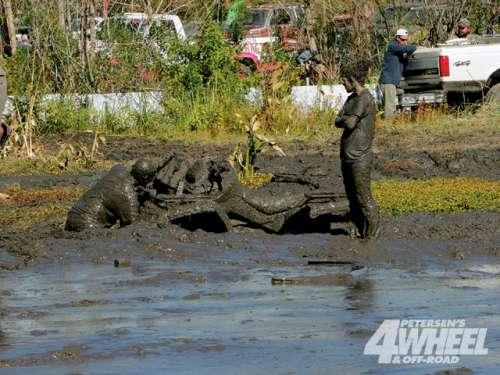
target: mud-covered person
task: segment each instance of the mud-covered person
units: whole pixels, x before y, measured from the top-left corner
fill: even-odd
[[[156,164],[142,159],[136,162],[130,172],[125,166],[121,164],[116,165],[85,193],[71,209],[68,213],[65,226],[65,230],[72,231],[78,231],[89,230],[97,228],[108,228],[118,223],[122,226],[129,225],[135,221],[139,213],[139,197],[138,192],[142,186],[146,186],[153,178],[156,172]]]
[[[335,120],[335,126],[342,129],[340,155],[343,180],[350,207],[350,218],[353,225],[351,232],[352,237],[367,238],[373,238],[379,235],[379,210],[371,191],[371,173],[373,162],[373,143],[375,127],[376,109],[374,99],[364,85],[368,72],[368,66],[367,62],[345,64],[341,72],[342,82],[350,95]]]

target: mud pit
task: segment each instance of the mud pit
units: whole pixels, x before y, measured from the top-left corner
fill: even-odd
[[[3,233],[0,239],[0,368],[1,374],[188,373],[330,373],[431,374],[441,370],[464,367],[459,373],[496,374],[500,365],[500,304],[498,297],[500,278],[499,213],[473,212],[460,214],[384,216],[381,239],[370,242],[354,241],[347,236],[342,221],[315,233],[277,235],[237,227],[234,233],[194,232],[160,223],[139,222],[121,229],[99,230],[92,233],[67,233],[50,221],[28,231]],[[377,364],[376,357],[362,355],[364,346],[383,319],[466,319],[468,327],[488,327],[486,346],[490,354],[482,357],[464,356],[458,365],[425,366],[385,366]],[[404,159],[388,154],[379,154],[375,177],[479,175],[498,178],[497,150],[468,151],[462,163],[476,168],[455,170],[449,165],[456,161],[444,152],[442,162],[419,161],[423,153],[408,153]],[[258,162],[261,167],[283,172],[299,171],[319,177],[322,186],[341,187],[337,156],[330,150],[312,150],[303,154],[287,159],[264,157]],[[88,184],[97,177],[91,176],[57,178],[45,177],[27,179],[26,187],[45,179],[59,185]],[[119,155],[125,160],[138,157],[138,148]],[[157,144],[145,153],[158,153]],[[219,146],[205,152],[218,154]]]

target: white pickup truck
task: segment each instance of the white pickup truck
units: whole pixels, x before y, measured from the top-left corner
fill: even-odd
[[[447,103],[459,98],[483,99],[487,101],[500,100],[500,37],[482,37],[479,44],[474,44],[466,41],[452,45],[442,45],[436,48],[419,48],[408,60],[400,87],[404,91],[399,97],[399,104],[403,107],[410,107],[415,106],[423,102],[428,103]]]
[[[187,36],[181,20],[178,16],[169,14],[155,14],[150,18],[144,13],[126,13],[101,20],[96,25],[98,39],[96,42],[96,51],[101,52],[109,50],[112,46],[114,42],[114,33],[120,32],[120,30],[126,30],[134,32],[139,38],[150,41],[153,47],[157,49],[164,58],[167,58],[167,53],[162,46],[158,43],[158,39],[165,38],[175,38],[181,40],[186,40]]]

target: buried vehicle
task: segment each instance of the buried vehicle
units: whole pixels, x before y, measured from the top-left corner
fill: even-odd
[[[347,210],[348,205],[345,197],[336,193],[319,190],[318,184],[306,177],[293,174],[274,174],[268,183],[260,188],[254,189],[241,184],[230,164],[224,160],[196,160],[183,153],[171,153],[161,163],[156,164],[143,160],[137,161],[130,172],[124,171],[124,167],[115,167],[89,190],[69,211],[65,229],[72,231],[110,227],[115,224],[126,225],[131,223],[136,217],[145,220],[153,220],[161,224],[175,224],[190,230],[200,229],[213,232],[224,232],[232,230],[234,226],[243,226],[262,229],[273,233],[309,231],[313,230],[328,231],[333,220],[342,220]],[[117,187],[123,186],[127,191],[122,194],[116,191]],[[134,193],[130,194],[131,183],[134,187]],[[117,184],[111,184],[114,177]],[[136,212],[137,202],[139,206]]]

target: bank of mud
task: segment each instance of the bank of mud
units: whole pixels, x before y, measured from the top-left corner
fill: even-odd
[[[488,148],[483,143],[476,148],[456,147],[444,141],[439,150],[423,145],[420,149],[400,148],[395,144],[390,147],[376,147],[373,178],[378,179],[386,177],[405,178],[458,177],[480,177],[493,180],[500,179],[500,148],[494,146],[493,139]],[[340,177],[339,145],[337,140],[323,143],[298,141],[287,141],[280,145],[288,155],[284,157],[277,156],[270,151],[260,154],[256,161],[258,169],[294,174],[307,174],[317,177],[333,178],[330,183],[337,185]],[[233,153],[237,143],[225,143],[221,144],[211,143],[189,144],[170,141],[164,141],[125,137],[111,137],[103,148],[103,160],[130,164],[139,157],[158,161],[163,159],[168,152],[184,152],[193,157],[202,157],[214,159],[226,159]],[[27,176],[3,175],[0,167],[0,187],[17,183],[24,187],[39,187],[73,185],[90,186],[102,172],[89,170],[76,175],[63,173],[56,175],[31,175]],[[47,150],[54,148],[54,141],[47,141]]]
[[[118,241],[134,239],[142,244],[159,235],[171,242],[184,238],[188,241],[198,241],[210,244],[214,241],[238,241],[239,233],[219,234],[185,231],[175,226],[164,223],[138,223],[136,227],[99,231],[74,236],[62,231],[60,223],[48,221],[26,230],[14,230],[4,227],[0,236],[0,263],[3,268],[14,268],[43,259],[57,259],[66,253],[62,250],[71,240],[78,245],[78,237],[83,242],[88,238],[114,238]],[[476,248],[477,255],[496,255],[492,249],[498,244],[498,209],[494,212],[468,212],[457,214],[414,214],[402,216],[384,216],[381,240],[398,240],[415,241],[421,240],[452,241],[453,245],[444,248],[454,248],[459,259],[473,241],[483,241],[484,245]],[[429,151],[393,151],[376,152],[373,179],[393,178],[400,179],[443,177],[479,177],[498,181],[500,170],[500,149],[494,148]],[[285,158],[270,153],[260,154],[257,159],[257,169],[285,176],[297,176],[317,183],[317,191],[329,191],[340,195],[344,193],[337,148],[338,144],[308,144],[298,141],[288,143],[282,147],[289,153]],[[195,157],[218,159],[227,157],[234,148],[234,144],[183,144],[138,138],[116,137],[110,139],[104,151],[104,158],[128,163],[141,157],[159,160],[168,152],[181,151]],[[99,178],[100,172],[87,172],[79,175],[11,176],[0,176],[0,187],[19,183],[22,188],[36,188],[58,186],[89,186]],[[351,254],[349,250],[353,242],[347,235],[346,224],[340,216],[339,222],[320,227],[304,228],[306,232],[316,232],[328,242],[337,243],[318,255],[359,260],[371,245],[358,244],[367,248]],[[391,263],[391,257],[374,249],[373,261],[382,260]],[[245,230],[242,238],[259,238],[260,233]],[[275,242],[279,242],[279,235],[267,235],[270,250]],[[92,252],[94,257],[107,250],[101,249]],[[393,254],[394,257],[403,259],[406,255]],[[298,256],[308,256],[307,251],[302,255],[299,250]],[[235,232],[244,230],[236,226]],[[82,252],[77,245],[75,252]],[[141,253],[142,249],[138,247],[135,251]]]
[[[354,240],[348,236],[346,222],[332,223],[330,230],[299,234],[270,234],[260,230],[236,227],[233,233],[211,233],[200,230],[192,232],[173,225],[159,223],[139,222],[121,229],[95,230],[91,232],[71,233],[63,231],[60,225],[49,222],[19,233],[3,233],[2,238],[0,268],[15,269],[37,264],[78,262],[113,263],[114,259],[145,258],[173,261],[194,258],[210,257],[214,246],[226,249],[244,249],[256,264],[260,263],[302,265],[314,259],[365,265],[396,265],[400,267],[425,268],[429,264],[439,264],[451,267],[467,258],[492,257],[492,262],[500,262],[500,232],[498,225],[500,214],[492,212],[473,212],[453,214],[415,214],[399,216],[386,215],[382,219],[382,231],[379,239],[370,241]],[[275,248],[287,247],[287,255],[279,259],[273,259],[278,253]],[[252,246],[253,243],[265,243],[264,247]],[[195,251],[184,251],[192,245],[196,247]],[[420,246],[425,242],[427,246]]]
[[[122,229],[101,230],[90,233],[66,233],[49,222],[16,238],[2,238],[14,252],[11,261],[26,260],[29,266],[0,271],[0,373],[11,374],[117,373],[123,374],[148,373],[252,374],[257,373],[330,373],[334,370],[349,374],[446,374],[494,374],[500,364],[500,318],[497,294],[500,272],[497,213],[464,213],[455,215],[433,215],[421,214],[384,218],[382,238],[368,242],[352,240],[340,228],[333,228],[333,233],[315,233],[278,235],[242,228],[233,233],[190,232],[176,227],[140,222]],[[376,356],[363,355],[363,347],[383,320],[404,318],[465,319],[468,326],[489,328],[486,343],[491,355],[479,357],[465,356],[456,366],[444,365],[392,366],[378,364]]]
[[[28,229],[0,228],[0,373],[11,374],[117,373],[167,373],[329,373],[333,372],[383,374],[494,374],[499,365],[500,320],[497,294],[500,271],[499,210],[488,212],[464,212],[453,214],[416,213],[397,216],[383,215],[381,238],[369,242],[349,238],[343,217],[327,226],[308,228],[301,233],[272,234],[238,225],[229,233],[194,232],[157,220],[142,219],[130,226],[76,233],[64,232],[60,219],[50,218]],[[394,367],[378,365],[376,357],[363,355],[364,345],[383,320],[409,318],[466,319],[469,327],[488,327],[489,357],[465,357],[455,366]],[[499,151],[494,148],[438,150],[377,151],[374,178],[481,177],[497,181]],[[344,193],[336,147],[296,142],[284,148],[290,156],[259,155],[259,170],[300,176],[318,182],[318,189]],[[183,145],[125,138],[109,142],[104,157],[129,163],[140,156],[160,160],[166,151],[184,151],[193,156],[226,157],[235,145]],[[0,177],[0,187],[18,183],[25,188],[57,186],[89,186],[99,178],[101,171],[79,175]]]

